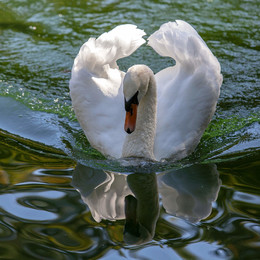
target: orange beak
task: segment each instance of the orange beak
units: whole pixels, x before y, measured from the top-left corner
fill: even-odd
[[[125,123],[124,128],[127,133],[130,134],[135,130],[137,114],[137,109],[138,105],[132,103],[130,106],[130,107],[129,111],[126,112]]]

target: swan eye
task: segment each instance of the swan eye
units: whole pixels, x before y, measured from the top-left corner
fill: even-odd
[[[126,112],[131,112],[131,115],[132,113],[131,109],[132,111],[131,105],[134,104],[138,105],[139,103],[138,99],[138,95],[139,91],[137,91],[133,97],[128,101],[127,102],[125,98],[125,108]]]

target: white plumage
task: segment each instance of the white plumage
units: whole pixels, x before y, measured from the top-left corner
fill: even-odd
[[[162,25],[159,30],[152,34],[148,39],[148,43],[159,55],[172,57],[176,61],[176,65],[165,69],[157,73],[155,77],[157,88],[157,122],[154,126],[156,132],[153,150],[155,159],[160,160],[166,158],[180,159],[192,152],[198,143],[215,110],[222,80],[219,63],[198,34],[189,24],[183,21],[178,20],[174,22],[170,22]],[[132,25],[120,25],[109,32],[103,34],[97,39],[91,38],[82,46],[74,62],[70,84],[70,93],[75,114],[91,145],[105,155],[114,158],[120,158],[125,140],[127,135],[124,130],[125,111],[124,107],[123,82],[125,73],[119,70],[115,60],[128,56],[146,41],[142,38],[146,33]]]

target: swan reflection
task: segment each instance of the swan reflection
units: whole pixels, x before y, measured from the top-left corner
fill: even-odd
[[[192,222],[197,222],[207,217],[211,214],[212,204],[217,198],[221,183],[216,165],[212,165],[194,165],[190,167],[164,173],[157,178],[163,206],[167,213],[179,217],[183,218]]]
[[[152,240],[155,230],[160,211],[159,200],[159,195],[164,209],[171,215],[183,218],[191,222],[196,222],[209,216],[212,209],[212,204],[217,198],[221,183],[217,169],[215,165],[195,165],[186,168],[164,172],[158,174],[152,173],[133,173],[129,174],[98,170],[80,164],[74,169],[72,184],[78,191],[81,195],[82,199],[88,206],[95,221],[99,222],[103,220],[108,220],[112,221],[125,219],[124,239],[127,244],[140,244]]]

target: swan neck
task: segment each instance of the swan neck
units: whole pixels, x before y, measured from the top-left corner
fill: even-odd
[[[135,157],[146,158],[151,160],[155,160],[154,154],[153,152],[155,135],[156,131],[156,119],[157,97],[156,82],[153,73],[150,76],[147,91],[146,93],[140,101],[138,108],[138,111],[136,123],[136,127],[135,131],[131,134],[126,136],[125,142],[123,148],[123,154],[122,152],[123,157]]]

